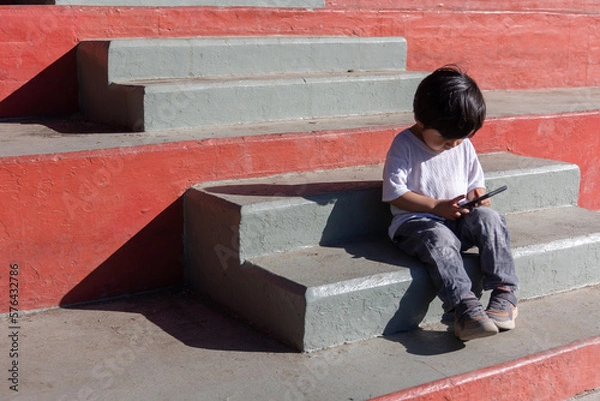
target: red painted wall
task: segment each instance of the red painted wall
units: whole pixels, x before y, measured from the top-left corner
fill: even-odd
[[[0,118],[9,117],[66,114],[77,112],[77,86],[74,48],[80,40],[101,38],[218,35],[318,35],[405,36],[409,42],[408,69],[428,71],[451,62],[461,63],[477,78],[483,88],[491,89],[589,86],[600,85],[600,15],[591,13],[509,12],[454,11],[450,9],[427,11],[402,10],[383,8],[387,1],[380,0],[368,9],[365,1],[354,0],[348,4],[332,1],[331,8],[311,10],[233,9],[174,7],[165,8],[33,6],[0,6]],[[465,7],[479,3],[467,2]]]
[[[31,309],[101,298],[173,285],[182,282],[182,213],[181,194],[194,183],[205,181],[382,162],[391,140],[401,127],[385,129],[261,136],[238,139],[210,140],[45,156],[0,159],[0,189],[4,199],[0,214],[0,266],[20,265],[21,309]],[[600,145],[597,129],[600,124],[600,112],[563,116],[490,120],[473,139],[479,152],[508,150],[515,153],[578,162],[582,169],[581,205],[600,210],[597,194],[599,170],[596,159]],[[0,270],[0,282],[8,282],[8,268]],[[554,132],[561,132],[568,141],[557,141]]]
[[[19,264],[21,310],[80,302],[182,283],[182,194],[191,185],[201,181],[381,162],[398,126],[386,129],[280,135],[235,139],[212,140],[73,153],[0,159],[0,191],[3,200],[0,217],[0,282],[8,283],[8,265]],[[360,9],[367,6],[356,0],[349,4],[331,0],[328,9],[311,11],[196,8],[106,8],[39,6],[0,6],[0,117],[63,115],[78,112],[75,47],[80,40],[108,37],[222,35],[405,35],[409,44],[408,67],[413,70],[429,70],[449,62],[461,62],[484,88],[535,88],[551,86],[600,85],[598,65],[600,58],[599,15],[589,14],[456,12],[451,10],[415,11]],[[490,120],[474,139],[479,152],[502,150],[577,163],[582,169],[580,206],[600,210],[600,201],[594,197],[600,186],[598,166],[600,113]]]
[[[499,0],[495,1],[483,0],[450,0],[446,1],[434,0],[326,0],[327,7],[335,8],[389,9],[412,10],[441,10],[464,11],[521,11],[575,13],[581,13],[586,14],[600,12],[600,5],[591,0]]]

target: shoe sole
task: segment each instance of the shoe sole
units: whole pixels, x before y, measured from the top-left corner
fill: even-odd
[[[498,328],[498,329],[502,331],[506,331],[511,330],[515,328],[515,319],[517,318],[518,314],[518,308],[514,307],[516,308],[513,311],[513,315],[512,319],[504,320],[500,321],[495,319],[493,313],[491,316],[488,312],[488,315]]]

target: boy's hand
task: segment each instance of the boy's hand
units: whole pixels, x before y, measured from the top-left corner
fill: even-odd
[[[474,199],[481,196],[485,194],[486,192],[485,188],[478,187],[473,190],[468,194],[467,199],[469,200]],[[483,206],[488,207],[492,206],[491,205],[491,198],[488,198],[476,204],[475,207]]]
[[[435,214],[448,220],[453,221],[459,218],[464,214],[469,214],[469,209],[461,207],[458,202],[466,197],[463,194],[453,199],[447,200],[439,200],[436,205],[433,211]]]

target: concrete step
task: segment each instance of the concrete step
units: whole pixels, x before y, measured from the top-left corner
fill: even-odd
[[[342,75],[320,74],[221,80],[163,80],[111,85],[111,93],[119,99],[123,108],[115,109],[116,103],[103,103],[111,105],[110,121],[103,121],[112,124],[125,125],[135,131],[156,131],[205,126],[234,125],[270,121],[279,121],[377,114],[411,110],[414,91],[424,75],[420,73],[403,72],[391,73],[346,73]]]
[[[358,37],[314,37],[272,36],[268,37],[208,37],[141,39],[121,39],[90,41],[82,41],[78,46],[79,65],[82,70],[101,68],[109,83],[121,83],[139,80],[187,78],[206,78],[240,76],[255,76],[281,74],[362,71],[405,71],[407,46],[405,39],[401,37],[362,38]]]
[[[600,388],[589,390],[583,392],[575,397],[569,398],[569,401],[600,401]]]
[[[441,308],[425,274],[416,261],[401,254],[385,236],[390,214],[380,200],[380,183],[376,177],[381,171],[381,165],[274,177],[265,180],[247,180],[236,184],[222,183],[193,188],[185,195],[186,253],[187,276],[192,286],[287,343],[302,351],[309,351],[416,327],[421,321],[432,322],[440,319]],[[572,165],[500,153],[480,156],[489,179],[488,185],[508,183],[511,188],[510,200],[493,199],[505,211],[512,234],[513,250],[522,284],[519,295],[523,300],[600,282],[600,273],[594,268],[600,249],[600,214],[575,207],[578,182],[578,169]],[[465,262],[476,283],[476,253],[466,253]]]
[[[216,266],[212,272],[206,265],[187,272],[193,286],[213,299],[228,306],[277,338],[302,351],[309,351],[414,328],[420,323],[434,323],[441,319],[442,308],[424,270],[419,263],[398,251],[385,236],[379,236],[333,246],[317,246],[295,251],[248,259],[240,268],[232,263]],[[513,250],[521,283],[519,299],[529,299],[600,283],[600,271],[596,268],[600,249],[600,214],[575,207],[565,207],[506,215],[513,240]],[[465,253],[465,264],[474,282],[480,282],[476,273],[477,259],[476,253]],[[488,294],[483,295],[484,304]]]
[[[218,400],[241,401],[250,400],[363,401],[382,396],[378,401],[421,400],[493,400],[497,401],[532,400],[565,400],[600,386],[600,325],[596,317],[600,296],[600,285],[522,302],[516,329],[489,338],[461,343],[442,325],[428,325],[420,329],[312,353],[298,353],[250,327],[226,316],[199,301],[188,292],[161,292],[66,308],[60,308],[22,315],[19,361],[21,384],[17,399],[43,401],[88,399],[129,400]],[[3,398],[11,399],[13,392],[7,386],[0,391]],[[5,328],[11,325],[7,315],[0,322]],[[10,349],[9,337],[4,336],[3,348]]]
[[[216,38],[93,41],[81,43],[77,48],[81,106],[88,119],[127,128],[134,131],[156,131],[195,127],[243,124],[247,123],[394,113],[411,110],[413,94],[424,73],[406,72],[406,41],[402,38],[347,38],[341,37],[301,38],[236,38]]]
[[[372,165],[299,174],[290,174],[264,178],[239,181],[225,181],[194,186],[186,195],[188,219],[201,221],[209,237],[218,232],[222,244],[236,243],[241,260],[252,257],[281,252],[317,245],[330,245],[350,240],[354,238],[386,231],[390,218],[389,207],[381,202],[381,185],[382,165]],[[497,196],[493,200],[494,207],[502,213],[506,213],[576,204],[579,185],[579,169],[575,165],[543,159],[524,157],[505,153],[481,154],[481,162],[486,173],[488,188],[492,189],[504,185],[509,185],[509,191]],[[223,229],[221,218],[233,222]],[[217,245],[212,241],[209,246]],[[214,220],[206,216],[215,216]]]

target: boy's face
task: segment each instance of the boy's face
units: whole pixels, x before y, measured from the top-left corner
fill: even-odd
[[[453,148],[461,144],[464,140],[464,138],[460,139],[448,139],[443,137],[437,130],[429,128],[421,130],[421,135],[422,139],[427,146],[432,150],[437,153],[441,153],[445,151]]]

